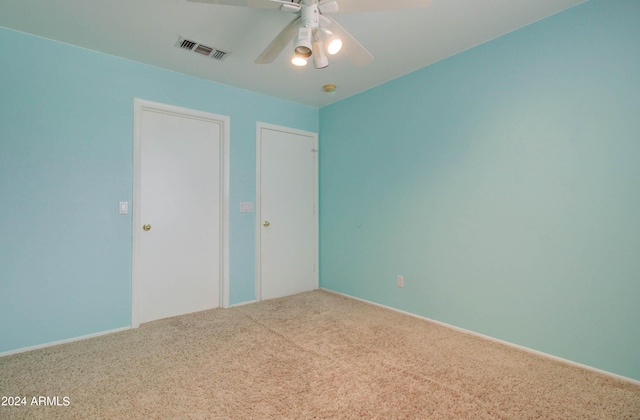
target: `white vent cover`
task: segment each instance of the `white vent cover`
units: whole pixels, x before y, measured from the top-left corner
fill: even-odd
[[[185,38],[181,36],[176,43],[175,47],[189,51],[212,58],[219,61],[223,61],[229,53],[225,51],[212,47],[204,45],[196,41]]]

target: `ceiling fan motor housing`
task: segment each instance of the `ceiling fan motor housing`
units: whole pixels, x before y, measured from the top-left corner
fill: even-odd
[[[313,29],[317,28],[319,24],[319,12],[318,5],[319,4],[315,3],[310,5],[304,4],[301,10],[301,22],[302,26],[307,26]]]

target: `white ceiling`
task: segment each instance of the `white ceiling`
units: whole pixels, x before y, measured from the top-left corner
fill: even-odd
[[[578,4],[587,0],[433,0],[431,7],[421,9],[332,15],[335,19],[375,56],[375,60],[366,66],[356,67],[344,56],[332,56],[328,68],[319,70],[310,66],[295,69],[289,62],[289,54],[283,53],[272,65],[254,65],[254,60],[294,16],[280,11],[198,3],[176,0],[0,0],[0,26],[28,33],[217,82],[317,107],[321,107],[396,78]],[[174,47],[180,35],[231,53],[222,62]],[[322,86],[328,83],[337,84],[337,92],[330,94],[323,92]]]

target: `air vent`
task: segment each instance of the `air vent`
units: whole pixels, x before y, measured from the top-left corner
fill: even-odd
[[[181,48],[189,50],[193,50],[193,48],[198,44],[193,41],[185,39],[182,39],[178,46]]]
[[[219,50],[216,49],[211,56],[214,59],[221,61],[223,61],[226,56],[229,53]]]
[[[219,61],[223,61],[229,53],[225,51],[202,44],[196,41],[180,37],[175,45],[178,48],[194,52],[214,59]]]
[[[197,53],[208,56],[213,50],[213,48],[205,46],[201,44],[197,46],[194,51]]]

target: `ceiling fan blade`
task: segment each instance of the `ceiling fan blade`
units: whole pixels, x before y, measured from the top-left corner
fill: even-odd
[[[365,1],[361,0],[336,0],[338,7],[338,11],[335,13],[343,13],[366,12],[375,11],[396,10],[418,8],[424,8],[431,5],[432,0],[369,0]],[[334,0],[326,0],[320,1],[320,5],[330,2]]]
[[[340,25],[335,20],[327,16],[323,16],[329,22],[326,28],[339,37],[343,42],[343,46],[339,54],[344,54],[348,58],[356,65],[360,66],[368,64],[373,61],[374,57],[352,36]]]
[[[285,1],[259,0],[188,0],[189,2],[202,3],[235,6],[254,8],[262,9],[266,9],[279,10],[284,2]]]
[[[259,56],[255,61],[256,64],[270,64],[275,60],[294,37],[299,26],[301,18],[300,17],[296,17],[284,28]]]

